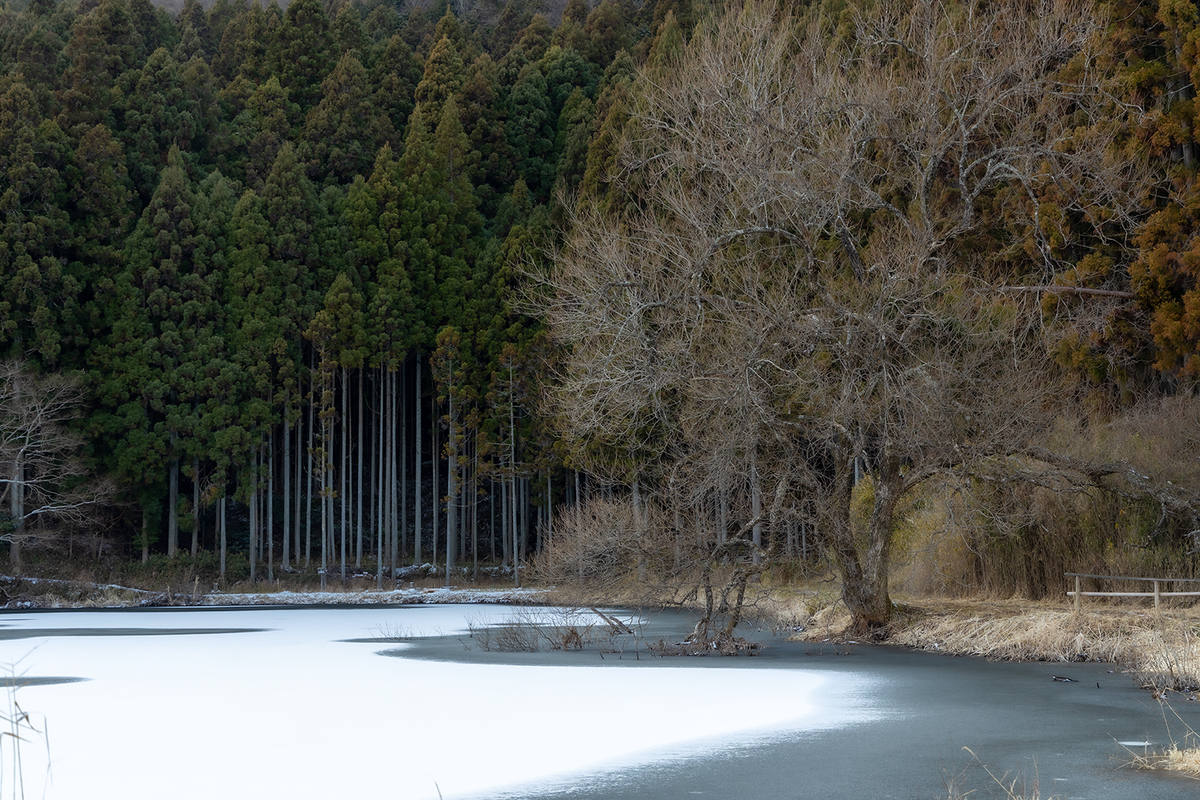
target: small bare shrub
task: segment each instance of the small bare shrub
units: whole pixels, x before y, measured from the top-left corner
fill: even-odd
[[[415,638],[411,630],[408,626],[387,624],[382,624],[376,627],[376,634],[374,638],[379,641],[390,642],[408,642]]]
[[[576,608],[550,609],[518,608],[512,611],[507,619],[496,625],[485,625],[476,620],[467,621],[470,634],[484,651],[513,652],[537,652],[545,649],[556,650],[578,650],[604,643],[617,633],[607,618],[598,612]]]
[[[584,591],[595,597],[605,597],[619,591],[626,577],[638,564],[638,530],[633,518],[631,503],[627,501],[592,499],[585,503],[573,505],[556,515],[552,543],[531,561],[530,572],[540,582]]]

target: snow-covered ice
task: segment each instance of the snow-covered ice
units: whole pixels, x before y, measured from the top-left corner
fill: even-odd
[[[16,691],[17,702],[47,732],[48,750],[35,740],[22,745],[25,797],[111,799],[312,798],[378,796],[415,800],[492,795],[550,783],[561,785],[565,776],[668,757],[678,758],[775,736],[847,724],[869,713],[846,702],[848,676],[817,671],[758,668],[701,668],[681,659],[678,666],[521,666],[440,662],[378,655],[405,645],[371,640],[400,631],[412,636],[466,633],[468,620],[508,617],[505,606],[433,606],[334,608],[24,613],[0,616],[0,630],[256,630],[188,635],[47,635],[0,641],[0,664],[29,679],[71,675],[85,682],[24,686]],[[0,797],[9,797],[13,764],[10,746],[3,747]],[[48,756],[52,761],[48,785],[42,787]]]

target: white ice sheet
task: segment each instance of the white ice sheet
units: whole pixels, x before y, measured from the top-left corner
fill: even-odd
[[[53,637],[0,641],[0,665],[13,664],[19,676],[82,676],[87,682],[19,688],[15,698],[47,732],[51,770],[45,787],[47,753],[39,740],[22,745],[25,797],[94,800],[379,797],[414,799],[463,797],[529,785],[615,762],[636,763],[663,757],[665,747],[677,756],[771,731],[784,732],[840,725],[863,717],[863,710],[821,702],[833,680],[844,697],[846,676],[777,669],[709,669],[681,666],[647,668],[575,667],[524,667],[433,662],[377,655],[397,644],[344,642],[402,630],[413,636],[465,632],[468,620],[505,617],[510,611],[499,606],[425,606],[399,609],[370,608],[128,612],[67,612],[0,616],[2,628],[267,628],[262,632],[192,635]],[[3,747],[0,799],[11,796],[13,768],[11,746]]]

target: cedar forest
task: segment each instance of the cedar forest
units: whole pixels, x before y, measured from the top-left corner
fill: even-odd
[[[592,529],[630,527],[629,572],[701,574],[706,590],[714,563],[832,563],[846,576],[874,571],[836,531],[844,524],[864,553],[913,536],[935,486],[964,480],[978,534],[968,575],[1041,594],[1055,569],[1102,565],[1115,546],[1190,575],[1196,535],[1195,429],[1181,431],[1185,454],[1155,474],[1124,452],[1106,459],[1046,442],[1085,439],[1116,420],[1143,438],[1165,419],[1187,419],[1200,367],[1200,259],[1196,81],[1200,74],[1200,12],[1184,0],[1047,3],[669,0],[369,2],[190,0],[171,13],[146,0],[24,0],[0,6],[0,332],[4,537],[13,564],[212,556],[222,578],[272,578],[280,568],[384,573],[403,564],[513,563],[546,550],[582,577],[584,560],[619,566],[623,551]],[[946,98],[1002,60],[996,31],[1057,48],[998,78],[1004,108],[930,158],[928,126],[881,129],[886,79],[907,91],[914,118],[925,79],[950,132],[987,104],[978,92],[956,107]],[[921,318],[923,350],[852,353],[850,326],[870,317],[878,341],[908,348],[900,322]],[[988,398],[1021,432],[972,412],[981,379],[995,379],[994,393],[1025,396],[1038,413]],[[933,70],[950,56],[918,47],[922,33],[971,36],[976,60]],[[934,384],[930,369],[958,340],[987,341],[952,356],[972,382]],[[868,404],[871,363],[899,382],[908,406]],[[1086,545],[1047,546],[1043,513],[1071,516]],[[861,597],[846,600],[865,625],[884,623],[889,610]],[[895,300],[899,322],[861,303],[870,294]],[[632,324],[647,355],[621,350]],[[1090,500],[1048,510],[1047,493]],[[850,385],[856,411],[831,404]],[[896,414],[907,439],[876,423]],[[741,368],[746,385],[715,386]],[[1003,560],[1025,577],[996,577]],[[755,114],[745,98],[767,86]]]

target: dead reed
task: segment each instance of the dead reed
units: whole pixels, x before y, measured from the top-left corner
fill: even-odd
[[[1163,692],[1156,692],[1170,744],[1166,748],[1148,750],[1139,753],[1126,746],[1129,759],[1128,765],[1136,769],[1169,771],[1195,779],[1200,780],[1200,736],[1165,700]]]
[[[898,606],[888,643],[956,655],[970,655],[999,660],[1073,662],[1092,661],[1118,665],[1145,688],[1189,692],[1200,691],[1200,613],[1189,609],[1170,609],[1159,614],[1137,607],[1094,608],[1075,613],[1065,604],[1022,601],[975,601],[939,599],[920,601]],[[807,640],[837,639],[849,621],[849,615],[836,603],[812,613],[797,638]]]
[[[962,748],[972,756],[972,762],[958,774],[947,774],[945,780],[947,800],[964,800],[969,796],[980,796],[974,788],[966,789],[974,772],[982,770],[987,776],[988,780],[985,785],[989,791],[987,796],[998,797],[1002,800],[1042,800],[1039,778],[1035,767],[1032,777],[1021,772],[1006,772],[999,774],[991,767],[983,763],[969,747]],[[1054,800],[1053,796],[1045,800]]]

